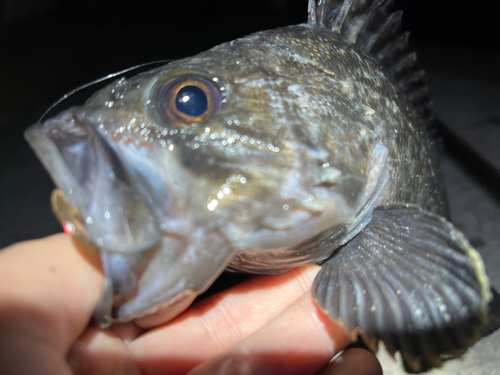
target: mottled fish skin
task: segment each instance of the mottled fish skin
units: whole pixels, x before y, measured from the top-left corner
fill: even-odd
[[[298,111],[297,105],[302,112],[300,116],[305,117],[310,121],[307,127],[295,130],[301,136],[305,136],[306,143],[311,141],[315,148],[323,149],[336,154],[335,162],[351,171],[367,163],[359,158],[368,153],[366,149],[359,151],[363,137],[350,128],[355,124],[373,135],[389,149],[390,158],[388,164],[391,177],[389,184],[377,202],[378,205],[403,202],[414,203],[431,212],[447,215],[448,210],[444,189],[437,162],[436,152],[421,120],[414,113],[396,85],[386,76],[376,61],[337,34],[323,28],[306,25],[300,25],[255,34],[243,39],[216,47],[200,56],[222,55],[227,63],[224,67],[230,71],[235,62],[230,56],[235,56],[243,70],[259,68],[283,77],[293,77],[299,89],[316,98],[321,97],[322,101],[314,101],[316,108],[311,106],[312,102],[298,102],[292,110]],[[292,91],[287,87],[274,87],[276,91],[293,100]],[[327,116],[323,116],[332,109],[335,109]],[[225,55],[226,48],[230,55]]]
[[[338,35],[323,28],[301,25],[257,33],[216,47],[191,58],[177,61],[168,65],[168,69],[158,69],[159,78],[178,68],[189,69],[219,78],[229,97],[220,116],[188,130],[192,134],[178,134],[158,137],[142,136],[137,140],[170,141],[181,148],[183,165],[198,173],[220,173],[220,165],[198,162],[214,155],[223,155],[243,144],[240,139],[224,147],[201,145],[200,150],[185,146],[186,143],[197,144],[196,137],[204,137],[206,127],[210,127],[210,135],[217,133],[220,139],[234,139],[246,137],[260,141],[267,147],[270,143],[281,150],[273,154],[273,164],[287,166],[294,157],[286,144],[296,138],[309,148],[327,152],[334,159],[336,167],[360,177],[364,176],[370,138],[375,138],[389,149],[390,158],[388,165],[392,179],[378,201],[378,205],[394,203],[414,203],[429,211],[446,215],[448,208],[434,148],[420,119],[416,117],[398,88],[383,72],[375,60]],[[88,108],[97,108],[113,97],[101,95],[92,99]],[[114,107],[122,105],[121,101],[114,100]],[[245,141],[243,148],[252,148],[249,143]],[[226,171],[220,177],[222,182],[227,176]],[[227,159],[234,160],[234,154],[228,154]],[[156,121],[147,128],[155,129]],[[117,131],[111,126],[108,131]],[[169,130],[178,128],[170,125]],[[224,130],[230,130],[224,137]],[[128,83],[133,86],[135,81]]]
[[[316,246],[318,239],[350,225],[351,237],[367,224],[372,206],[393,203],[414,203],[426,210],[446,215],[447,207],[432,145],[421,122],[413,112],[398,88],[384,73],[375,60],[335,33],[320,27],[304,24],[256,33],[218,46],[193,57],[176,61],[128,80],[120,80],[90,98],[83,108],[78,108],[45,123],[45,129],[71,129],[76,126],[92,129],[99,144],[108,145],[124,165],[146,200],[164,235],[188,236],[199,228],[205,233],[216,231],[229,242],[229,247],[239,251],[231,264],[231,269],[262,273],[280,272],[305,264],[322,260],[331,255],[332,247]],[[212,81],[220,91],[221,110],[205,121],[191,124],[166,122],[160,115],[156,100],[159,88],[171,77],[200,75]],[[368,198],[364,197],[370,174],[383,175],[388,168],[389,180],[385,185],[380,181],[362,222],[354,225]],[[377,146],[388,150],[388,158],[373,166],[373,153]],[[129,267],[137,267],[137,261],[128,261]],[[314,237],[308,246],[299,245]],[[260,263],[246,266],[247,261]]]
[[[323,28],[306,25],[300,25],[262,32],[215,47],[194,57],[177,61],[148,75],[131,80],[125,87],[134,87],[138,82],[159,81],[180,69],[186,69],[216,78],[227,98],[220,113],[202,124],[183,128],[162,123],[142,110],[142,120],[124,129],[122,123],[128,120],[103,125],[112,134],[139,143],[151,142],[169,146],[174,145],[179,152],[183,167],[195,174],[206,176],[217,190],[232,175],[244,174],[251,182],[246,184],[244,192],[233,191],[231,196],[236,197],[240,194],[265,204],[265,197],[274,200],[271,186],[266,190],[266,185],[279,186],[286,182],[276,177],[278,170],[293,170],[293,166],[302,163],[312,163],[321,176],[325,163],[357,178],[345,186],[344,196],[352,195],[354,200],[358,199],[368,164],[369,150],[375,140],[386,146],[390,156],[387,164],[391,178],[377,201],[377,205],[396,203],[414,203],[426,210],[447,216],[448,208],[434,148],[420,119],[414,114],[398,88],[384,73],[375,60],[337,34]],[[111,118],[124,116],[120,106],[130,107],[130,93],[120,100],[113,99],[110,88],[87,103],[87,108],[97,110],[110,101],[114,101]],[[273,170],[261,170],[256,174],[243,167],[250,153],[254,153],[257,163],[271,163]],[[222,205],[232,199],[230,195],[218,204]],[[211,196],[216,197],[218,191],[212,190]],[[268,272],[272,272],[272,265],[268,265]],[[161,134],[156,130],[161,125]],[[294,268],[298,263],[287,266]]]
[[[310,1],[310,23],[260,32],[215,47],[196,56],[176,61],[127,80],[121,79],[92,96],[84,106],[71,109],[29,130],[26,135],[61,190],[53,196],[53,207],[60,219],[73,225],[79,236],[88,240],[99,249],[108,280],[106,293],[95,315],[104,327],[115,321],[126,321],[166,310],[170,319],[181,312],[225,270],[255,273],[279,273],[306,264],[326,261],[314,285],[315,297],[332,318],[349,323],[349,331],[356,333],[367,327],[366,338],[386,340],[394,351],[401,350],[414,372],[439,362],[442,347],[420,359],[420,349],[405,349],[409,342],[399,341],[400,331],[390,341],[384,331],[391,313],[403,318],[398,329],[418,320],[410,306],[427,303],[437,322],[425,322],[438,332],[450,328],[439,306],[440,291],[455,287],[460,304],[471,307],[471,313],[458,311],[456,321],[475,321],[467,326],[474,333],[480,316],[486,316],[489,288],[480,256],[445,218],[449,214],[434,145],[420,116],[379,62],[340,34],[315,23],[319,15],[311,11],[317,2]],[[178,81],[203,89],[208,108],[198,117],[179,115]],[[387,270],[400,274],[391,256],[397,253],[413,260],[434,253],[422,264],[432,270],[426,277],[418,270],[404,278],[380,277]],[[367,283],[378,284],[373,306],[391,300],[393,311],[378,309],[377,324],[367,325],[375,315],[365,309],[365,298],[374,298],[359,291]],[[344,259],[359,259],[359,270],[343,290],[350,290],[351,295],[341,295],[333,277],[345,280],[347,271],[337,265]],[[357,2],[353,8],[366,6],[385,17],[389,1]],[[336,15],[344,20],[353,1],[331,1],[326,5],[343,7]],[[367,265],[363,247],[376,243],[377,261]],[[398,282],[410,284],[411,296],[394,294]],[[455,285],[436,286],[437,274],[450,275]],[[464,260],[456,278],[447,257]],[[345,313],[342,298],[348,300],[356,314]],[[469,337],[443,353],[470,345]],[[402,221],[389,229],[388,213]],[[429,288],[415,292],[417,278]],[[354,27],[345,32],[355,40]],[[387,18],[397,23],[398,15]],[[424,242],[412,235],[429,238]],[[324,3],[317,3],[320,14]]]

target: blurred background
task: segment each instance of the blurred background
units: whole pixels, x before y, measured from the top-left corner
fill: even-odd
[[[221,43],[261,30],[307,22],[307,0],[206,0],[174,1],[150,0],[0,0],[0,248],[18,241],[45,236],[62,230],[50,210],[49,197],[54,185],[22,137],[24,130],[37,121],[49,106],[72,89],[113,72],[150,61],[187,57]],[[500,116],[500,28],[498,19],[499,9],[496,1],[395,0],[395,8],[404,10],[403,29],[411,31],[411,42],[419,57],[420,66],[427,71],[427,81],[437,114],[451,130],[444,138],[443,168],[454,222],[482,254],[493,285],[500,289]],[[456,366],[449,374],[495,374],[500,364],[492,360],[495,356],[486,347],[475,350],[470,361],[477,367]]]

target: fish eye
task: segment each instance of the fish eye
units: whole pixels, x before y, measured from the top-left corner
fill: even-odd
[[[206,77],[194,74],[176,76],[163,83],[158,92],[157,99],[157,107],[160,114],[164,120],[177,126],[182,126],[207,120],[220,110],[222,102],[220,89],[213,81]]]

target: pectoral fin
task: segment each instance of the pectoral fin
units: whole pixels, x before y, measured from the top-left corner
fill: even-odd
[[[359,333],[371,350],[376,350],[378,341],[382,340],[391,354],[400,351],[407,371],[418,372],[440,365],[444,358],[457,356],[481,337],[477,329],[488,321],[488,303],[491,297],[488,281],[480,255],[470,245],[460,231],[442,217],[422,210],[415,206],[406,205],[376,208],[370,224],[352,240],[326,261],[316,278],[313,288],[314,297],[322,309],[335,321],[343,325],[355,339]]]

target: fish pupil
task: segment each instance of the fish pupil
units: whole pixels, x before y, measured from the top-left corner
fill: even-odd
[[[192,117],[197,117],[203,115],[206,111],[208,107],[208,101],[207,96],[203,90],[198,87],[194,86],[185,86],[177,92],[176,101],[176,106],[179,111]]]

